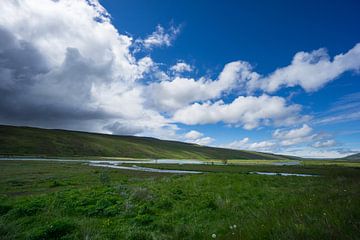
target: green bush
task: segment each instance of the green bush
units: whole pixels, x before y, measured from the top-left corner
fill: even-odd
[[[149,232],[142,230],[134,229],[127,235],[126,239],[131,240],[151,240],[155,239],[149,234]]]
[[[171,199],[167,197],[162,197],[156,201],[156,206],[161,209],[165,210],[169,210],[173,207],[173,203]]]
[[[104,186],[109,186],[111,181],[109,174],[106,172],[101,172],[99,176],[99,177],[101,184],[106,185]]]
[[[138,202],[144,202],[153,200],[153,196],[150,190],[146,188],[140,187],[136,188],[135,188],[132,193],[132,199]]]
[[[34,198],[32,199],[26,199],[23,201],[19,202],[15,208],[11,210],[12,213],[19,217],[27,216],[31,216],[43,210],[46,205],[46,203],[45,199],[41,198]]]
[[[29,240],[53,240],[62,239],[73,232],[77,226],[72,222],[68,220],[61,219],[63,220],[57,220],[45,226],[34,230],[28,237]]]
[[[54,180],[50,183],[49,187],[52,188],[59,187],[60,186],[64,186],[64,184],[56,180]]]
[[[7,214],[12,208],[10,205],[0,204],[0,216],[3,215]]]
[[[103,188],[105,189],[98,190],[84,191],[72,190],[56,194],[54,203],[55,207],[64,209],[64,211],[70,214],[90,216],[107,217],[114,216],[123,213],[123,201],[119,195],[115,193],[112,188]]]

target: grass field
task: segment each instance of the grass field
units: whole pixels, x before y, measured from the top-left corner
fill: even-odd
[[[80,163],[0,161],[0,239],[195,239],[360,239],[360,168],[339,166],[323,166],[311,165],[289,166],[250,165],[213,166],[209,165],[156,165],[156,167],[207,171],[207,173],[186,175],[160,174],[91,167]],[[289,172],[318,174],[318,177],[299,177],[265,176],[248,174],[249,171]]]

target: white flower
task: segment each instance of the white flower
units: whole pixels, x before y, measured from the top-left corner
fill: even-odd
[[[233,224],[233,228],[236,228],[238,226],[234,225]]]
[[[212,238],[215,239],[216,238],[216,234],[212,234]]]

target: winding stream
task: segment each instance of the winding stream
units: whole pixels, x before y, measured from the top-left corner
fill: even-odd
[[[194,174],[205,173],[200,171],[184,170],[162,169],[142,167],[134,165],[130,166],[124,166],[121,164],[180,164],[178,165],[189,164],[198,165],[205,164],[209,164],[213,165],[213,163],[206,162],[197,160],[188,160],[166,159],[142,160],[85,160],[87,159],[80,160],[76,159],[72,160],[68,159],[62,159],[40,158],[26,158],[16,157],[12,158],[6,157],[0,157],[0,161],[3,160],[26,161],[45,161],[68,162],[78,162],[86,164],[93,167],[101,167],[118,169],[138,171],[160,173],[190,174]],[[249,172],[250,174],[254,174],[274,176],[299,176],[304,177],[319,176],[317,175],[307,174],[287,173],[265,172]],[[298,165],[301,163],[298,161],[294,161],[290,162],[275,162],[271,165]],[[222,165],[222,163],[216,163],[216,165]]]

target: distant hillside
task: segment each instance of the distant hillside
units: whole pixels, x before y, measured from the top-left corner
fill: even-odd
[[[264,159],[268,160],[275,159],[291,159],[292,157],[256,152],[235,150],[202,146],[182,142],[161,140],[147,137],[121,136],[102,134],[84,132],[61,130],[55,130],[26,127],[20,127],[0,125],[0,155],[5,156],[33,156],[56,157],[88,157],[92,156],[97,157],[118,157],[141,158],[161,158],[184,159]]]
[[[347,156],[341,159],[345,160],[349,160],[350,162],[350,160],[355,161],[353,160],[358,161],[360,161],[360,153],[356,153],[358,154],[354,154]]]

